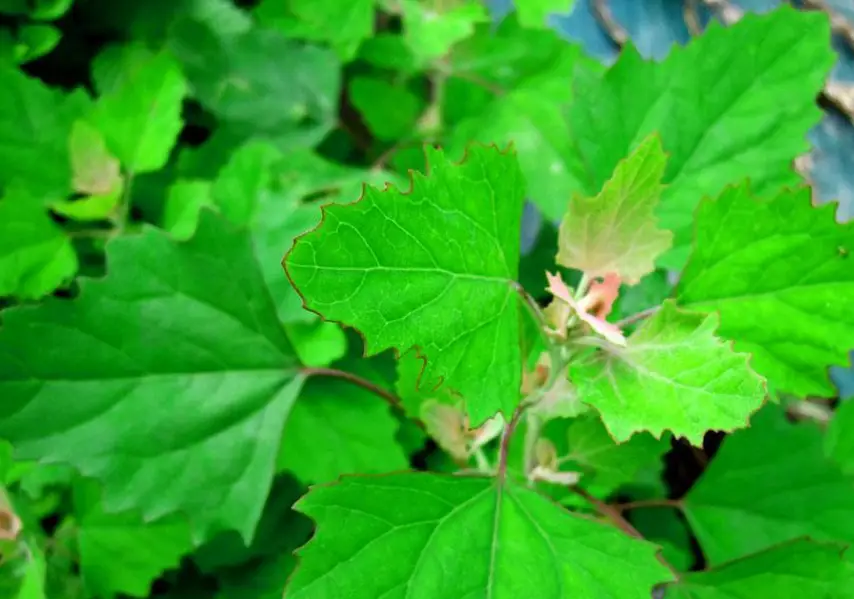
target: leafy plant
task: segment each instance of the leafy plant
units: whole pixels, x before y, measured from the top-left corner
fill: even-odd
[[[485,6],[473,0],[264,1],[248,10],[225,0],[130,2],[119,11],[102,0],[0,4],[15,19],[59,19],[60,47],[39,61],[17,55],[0,66],[0,512],[0,595],[16,599],[146,597],[346,599],[479,597],[590,598],[854,597],[854,458],[851,402],[835,404],[827,367],[844,364],[854,344],[852,230],[829,205],[817,206],[792,162],[809,149],[804,136],[821,116],[815,100],[833,64],[828,18],[787,7],[708,30],[658,63],[646,60],[629,44],[607,69],[546,28],[546,15],[571,9],[565,0],[524,1],[496,26]]]

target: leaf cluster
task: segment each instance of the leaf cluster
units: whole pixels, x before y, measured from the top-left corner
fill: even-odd
[[[213,599],[336,599],[502,597],[618,599],[854,598],[854,408],[836,399],[827,368],[845,364],[853,343],[854,225],[836,222],[834,205],[816,206],[793,161],[810,149],[805,136],[822,115],[814,101],[835,61],[826,17],[786,6],[726,27],[717,23],[660,61],[645,60],[631,44],[607,67],[546,27],[548,16],[572,9],[568,0],[529,0],[500,18],[477,0],[263,0],[247,6],[227,0],[0,0],[0,573],[0,597],[15,599],[154,597]]]

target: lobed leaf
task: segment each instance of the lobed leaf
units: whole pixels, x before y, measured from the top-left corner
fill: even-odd
[[[108,248],[108,276],[100,281],[83,281],[80,296],[72,301],[51,300],[37,307],[6,310],[0,334],[0,436],[11,441],[20,458],[69,463],[86,475],[103,481],[105,509],[115,511],[136,508],[148,520],[181,510],[191,515],[195,539],[204,538],[217,530],[235,528],[248,540],[252,536],[273,476],[275,459],[284,422],[302,383],[296,357],[279,321],[249,237],[206,210],[193,240],[176,244],[167,234],[148,228],[142,235],[117,239]]]
[[[291,280],[304,299],[306,307],[328,319],[359,329],[364,336],[368,356],[393,347],[401,353],[417,345],[428,360],[420,384],[433,387],[441,380],[464,395],[473,426],[479,425],[499,411],[509,415],[518,404],[521,375],[518,302],[514,286],[518,268],[520,223],[524,188],[514,155],[476,145],[462,164],[452,164],[440,150],[427,150],[430,175],[413,174],[411,190],[405,194],[390,186],[383,191],[367,186],[361,199],[354,204],[325,206],[323,222],[316,229],[298,238],[283,262]]]
[[[830,365],[848,365],[848,349],[854,346],[854,317],[842,297],[854,297],[854,260],[847,254],[854,249],[854,224],[835,223],[833,204],[813,208],[809,189],[778,192],[769,199],[754,198],[747,184],[727,189],[715,200],[704,200],[697,213],[694,248],[676,291],[679,303],[693,310],[720,314],[720,336],[733,340],[738,351],[750,352],[753,356],[752,365],[779,390],[800,395],[828,395],[834,392],[827,372]]]
[[[655,559],[655,546],[626,536],[616,528],[567,512],[529,488],[499,479],[454,477],[412,473],[377,477],[346,477],[335,485],[315,487],[296,506],[318,523],[316,535],[299,553],[300,562],[285,593],[292,599],[324,598],[373,599],[377,597],[423,599],[452,596],[500,599],[518,597],[600,599],[648,599],[652,585],[670,579],[671,573]]]
[[[707,430],[730,430],[745,426],[749,417],[764,401],[766,391],[763,379],[750,369],[746,355],[734,352],[716,336],[717,318],[682,311],[671,301],[666,301],[659,312],[630,335],[626,348],[615,347],[595,353],[572,364],[569,371],[581,398],[599,411],[607,428],[618,442],[626,440],[636,432],[646,430],[657,436],[668,430],[699,446]]]

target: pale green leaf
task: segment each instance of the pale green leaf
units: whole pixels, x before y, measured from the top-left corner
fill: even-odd
[[[648,320],[630,336],[626,347],[611,347],[599,350],[571,365],[571,375],[581,398],[599,411],[606,426],[617,441],[624,441],[637,431],[646,430],[658,437],[667,429],[699,445],[707,430],[731,430],[745,426],[748,418],[764,401],[766,391],[763,379],[750,369],[747,355],[733,352],[728,345],[716,336],[717,318],[681,311],[669,300],[657,314]]]
[[[747,184],[725,190],[718,199],[704,201],[698,210],[694,247],[676,292],[679,302],[693,310],[719,313],[721,322],[719,333],[724,337],[735,341],[735,349],[753,354],[752,366],[767,378],[774,388],[800,395],[833,395],[834,389],[828,377],[828,365],[848,365],[848,350],[854,346],[854,316],[844,298],[854,297],[854,261],[849,254],[854,248],[854,224],[837,224],[834,218],[835,206],[829,205],[813,208],[810,190],[780,191],[771,199],[763,200],[753,197]]]
[[[803,537],[827,541],[854,542],[854,482],[844,476],[839,467],[824,455],[821,431],[810,423],[790,424],[777,406],[769,406],[752,419],[750,427],[727,438],[705,472],[684,499],[684,511],[709,563],[716,564],[745,556],[783,542]]]
[[[167,53],[159,53],[139,67],[118,85],[98,99],[92,120],[104,137],[111,152],[118,157],[125,169],[132,173],[142,173],[158,170],[164,166],[183,126],[181,115],[182,104],[186,91],[186,84],[178,66]]]
[[[520,23],[523,27],[532,28],[545,27],[549,16],[553,14],[566,14],[570,12],[575,4],[575,0],[520,0],[515,3],[518,17]]]
[[[317,319],[312,322],[293,322],[286,325],[286,332],[302,364],[309,367],[323,367],[343,357],[347,349],[347,341],[344,333],[338,325]]]
[[[14,296],[24,299],[37,299],[52,292],[75,274],[78,267],[77,256],[69,240],[58,225],[49,218],[42,200],[16,186],[9,188],[6,194],[0,201],[0,296]]]
[[[381,597],[499,599],[535,596],[539,599],[648,599],[653,585],[671,578],[670,572],[655,559],[655,546],[626,536],[615,528],[566,511],[530,489],[508,481],[427,474],[404,474],[379,477],[346,477],[335,485],[314,487],[296,506],[316,521],[318,528],[313,539],[299,552],[299,564],[286,591],[288,599],[374,599]]]
[[[804,539],[775,546],[765,551],[753,554],[711,570],[689,573],[668,589],[665,599],[723,599],[772,597],[776,599],[823,599],[840,598],[839,592],[844,583],[843,545],[819,543]]]
[[[612,272],[618,274],[623,281],[633,284],[655,269],[654,260],[671,246],[672,234],[668,231],[659,230],[654,214],[663,188],[661,184],[667,161],[659,136],[651,135],[634,149],[626,159],[618,163],[612,176],[595,197],[573,196],[560,226],[557,262],[561,265],[579,270],[592,277],[604,277]]]
[[[428,360],[421,384],[436,387],[440,379],[464,396],[473,426],[478,426],[499,411],[509,416],[518,404],[521,379],[518,302],[515,287],[519,250],[519,234],[524,188],[514,155],[475,145],[461,165],[450,162],[440,150],[428,149],[430,176],[414,173],[411,193],[403,193],[391,185],[383,191],[367,186],[359,203],[325,206],[323,222],[316,229],[298,239],[284,262],[289,275],[308,307],[330,320],[358,328],[365,336],[368,356],[393,347],[402,353],[417,344]]]
[[[168,188],[163,217],[163,228],[170,232],[176,239],[189,239],[194,233],[198,223],[199,215],[203,207],[212,205],[211,190],[211,182],[200,180],[177,180]]]
[[[280,324],[250,238],[207,210],[193,239],[181,244],[162,231],[147,229],[140,235],[118,238],[108,246],[107,278],[81,281],[81,294],[73,301],[52,300],[38,307],[5,310],[0,337],[0,437],[11,441],[20,458],[69,463],[86,475],[100,480],[104,486],[104,508],[109,511],[138,510],[147,521],[179,510],[190,514],[196,540],[222,529],[236,529],[248,540],[253,535],[271,480],[284,422],[302,383],[295,354]]]
[[[171,516],[151,522],[145,522],[136,514],[129,512],[118,514],[105,513],[100,502],[100,489],[87,481],[78,485],[75,491],[75,515],[77,522],[77,540],[79,544],[81,576],[88,591],[97,597],[110,598],[120,593],[137,597],[148,597],[153,580],[164,570],[178,567],[182,556],[192,549],[190,530],[186,517]]]

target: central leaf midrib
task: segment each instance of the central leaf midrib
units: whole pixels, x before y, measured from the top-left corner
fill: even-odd
[[[461,279],[476,280],[492,282],[499,282],[503,284],[508,284],[516,281],[509,276],[485,275],[457,272],[452,270],[434,267],[400,267],[378,266],[361,267],[339,266],[323,266],[315,264],[304,264],[289,262],[289,267],[294,267],[307,269],[327,271],[356,272],[364,273],[377,271],[382,272],[416,273],[429,274],[438,274],[449,275],[455,278]]]

